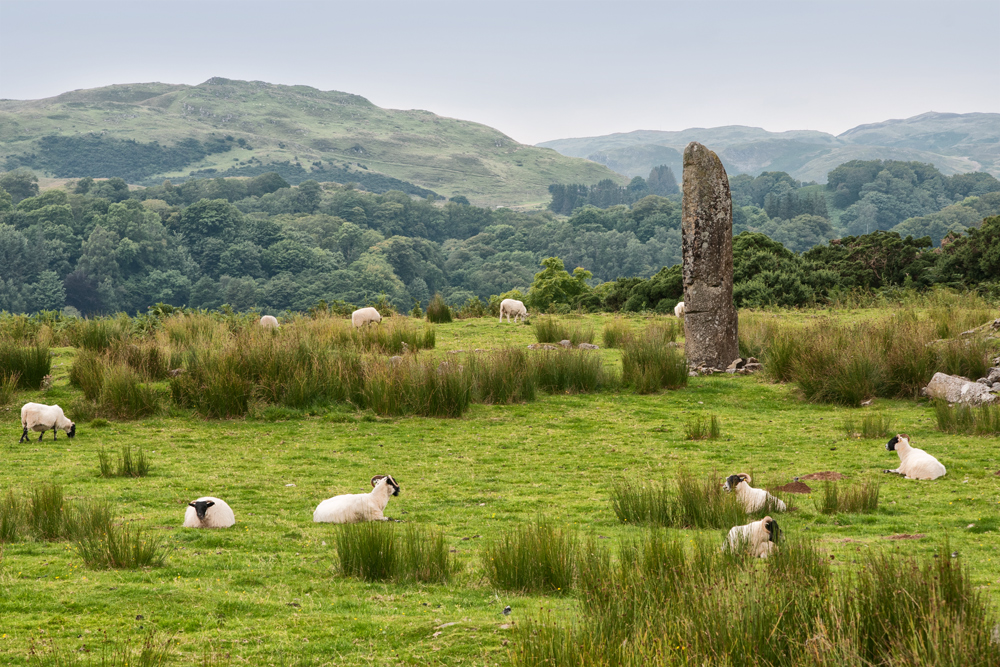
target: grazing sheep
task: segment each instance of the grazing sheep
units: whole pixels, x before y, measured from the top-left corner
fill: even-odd
[[[51,406],[30,402],[24,405],[21,410],[21,423],[24,431],[18,443],[27,442],[29,430],[41,432],[38,441],[41,442],[47,429],[53,430],[53,439],[57,439],[56,430],[60,429],[64,430],[69,438],[73,438],[75,434],[75,423],[68,419],[58,404]]]
[[[356,328],[373,323],[380,324],[382,317],[378,311],[373,307],[368,307],[355,310],[352,314],[351,319],[353,327]]]
[[[770,494],[765,489],[758,489],[750,487],[751,476],[745,473],[728,476],[723,486],[725,491],[734,491],[738,500],[748,514],[765,509],[776,511],[786,511],[786,506],[784,502]]]
[[[932,480],[946,475],[946,468],[934,457],[923,450],[911,447],[909,443],[909,436],[905,434],[897,434],[886,445],[886,450],[898,452],[900,460],[900,466],[896,469],[883,471],[887,473],[893,473],[902,475],[909,479],[919,479]]]
[[[681,301],[675,305],[674,311],[675,317],[681,318],[680,317],[684,316],[685,312],[685,302]]]
[[[274,316],[266,315],[262,316],[259,322],[260,326],[264,329],[273,330],[279,328],[279,324],[277,320]]]
[[[385,521],[390,520],[382,514],[390,497],[399,495],[400,487],[390,475],[377,475],[371,478],[372,491],[364,494],[346,494],[327,499],[321,502],[314,512],[314,522],[339,523],[352,523],[370,521]]]
[[[753,557],[764,558],[771,554],[775,547],[777,539],[780,533],[778,525],[769,515],[762,519],[748,524],[731,528],[721,550],[735,552],[748,551]]]
[[[183,527],[194,528],[228,528],[235,524],[234,512],[226,502],[218,498],[212,497],[201,497],[189,504],[186,510]]]
[[[500,305],[500,315],[499,322],[503,323],[503,319],[506,314],[509,324],[511,315],[514,315],[514,323],[517,323],[519,317],[523,321],[527,321],[528,314],[525,305],[521,301],[513,299],[504,299]]]

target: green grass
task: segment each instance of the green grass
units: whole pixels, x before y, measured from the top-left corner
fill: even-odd
[[[889,437],[892,427],[892,420],[890,415],[879,412],[863,413],[859,419],[854,413],[850,413],[844,420],[844,430],[848,438],[872,439]]]
[[[533,319],[531,324],[537,343],[559,343],[564,340],[569,340],[574,347],[582,343],[592,343],[594,336],[593,326],[586,322],[576,321],[571,323],[551,316],[541,316]]]
[[[880,483],[876,480],[868,480],[855,484],[849,485],[845,483],[831,482],[824,482],[822,492],[817,494],[816,503],[817,510],[824,514],[853,513],[875,513],[878,509]]]
[[[427,308],[426,317],[427,321],[436,324],[452,322],[452,313],[451,309],[440,294],[435,294],[429,303]]]
[[[995,436],[1000,435],[1000,405],[984,405],[980,406],[958,405],[950,405],[946,402],[941,400],[934,400],[934,410],[938,429],[946,433],[985,436]]]
[[[688,440],[714,440],[721,437],[721,425],[718,416],[714,414],[707,418],[699,416],[693,418],[686,423],[685,435]]]
[[[340,573],[346,576],[356,577],[368,581],[406,581],[428,583],[447,583],[455,568],[442,532],[412,525],[400,529],[390,522],[370,522],[340,526],[336,530],[336,545]]]
[[[460,419],[415,416],[386,418],[348,403],[282,407],[270,420],[251,418],[207,419],[192,408],[171,406],[155,416],[131,421],[80,421],[75,439],[16,445],[20,417],[16,409],[0,411],[8,436],[0,478],[0,540],[8,488],[23,509],[32,489],[53,481],[73,507],[105,501],[118,522],[161,537],[168,553],[162,567],[116,570],[88,568],[68,537],[47,541],[27,531],[4,543],[0,575],[0,655],[14,665],[27,665],[30,642],[51,642],[65,657],[101,645],[102,634],[172,637],[168,664],[191,664],[213,655],[233,663],[338,665],[511,665],[530,647],[523,633],[541,626],[563,638],[571,624],[593,637],[591,592],[601,572],[620,573],[620,554],[650,553],[649,564],[665,563],[679,542],[687,559],[723,580],[705,603],[730,610],[745,594],[762,595],[760,623],[771,631],[787,600],[788,586],[767,586],[765,578],[744,594],[738,586],[780,568],[829,582],[831,604],[854,592],[866,619],[877,619],[875,602],[889,585],[913,586],[912,564],[966,568],[961,582],[999,608],[996,475],[1000,465],[994,439],[939,431],[933,405],[915,399],[880,398],[877,409],[948,467],[948,475],[930,483],[880,475],[878,512],[823,514],[811,499],[777,518],[789,545],[809,537],[813,552],[792,549],[772,561],[729,565],[715,558],[728,527],[751,519],[736,515],[709,528],[685,527],[714,521],[698,514],[704,495],[721,492],[722,477],[739,470],[753,473],[755,487],[770,488],[811,472],[838,471],[857,481],[897,465],[898,457],[876,440],[844,439],[844,420],[858,409],[805,401],[796,384],[767,383],[757,376],[693,376],[681,390],[644,395],[627,389],[553,394],[537,390],[533,401],[516,398],[471,404]],[[341,493],[364,493],[374,474],[392,474],[403,489],[386,507],[398,540],[410,526],[439,533],[455,567],[445,584],[401,579],[375,583],[341,573],[336,539],[340,526],[312,523],[312,511],[321,500]],[[569,594],[516,593],[491,585],[482,558],[491,541],[539,521],[578,539],[575,577]],[[482,317],[436,326],[436,347],[408,356],[458,363],[471,373],[472,357],[524,352],[534,340],[533,330]],[[680,464],[697,485],[686,491],[682,522],[618,520],[612,500],[617,480],[626,479],[677,500]],[[77,350],[52,346],[52,389],[20,391],[18,400],[71,405],[83,392],[67,380]],[[237,524],[229,530],[181,530],[186,503],[202,495],[220,496],[234,508]],[[97,476],[97,451],[119,452],[126,446],[141,447],[155,464],[153,475],[138,478]],[[686,440],[684,426],[691,418],[718,415],[725,432],[719,440]],[[927,617],[896,599],[886,617],[907,627]],[[611,374],[621,372],[622,350],[591,351]],[[849,322],[885,316],[880,310],[820,312]],[[777,313],[794,327],[812,323],[810,310]],[[607,598],[626,612],[630,600],[655,607],[639,588],[634,598]],[[600,332],[611,316],[586,315],[582,321]],[[949,638],[955,626],[940,623],[926,631]],[[755,632],[748,617],[736,616],[732,628]],[[660,636],[662,613],[655,613],[648,637]],[[946,642],[938,641],[942,664],[951,664]],[[947,535],[949,557],[933,559]],[[826,664],[851,664],[834,651]],[[651,526],[665,525],[654,548]],[[822,560],[829,575],[808,570]],[[785,618],[800,618],[793,603]],[[638,332],[645,320],[628,318]],[[894,540],[901,533],[925,538]],[[807,482],[818,495],[823,483]],[[279,339],[293,331],[283,324]]]
[[[116,462],[112,460],[111,454],[102,448],[98,453],[99,468],[101,477],[144,477],[149,474],[150,462],[144,450],[140,447],[135,450],[129,445],[125,445],[116,457]]]

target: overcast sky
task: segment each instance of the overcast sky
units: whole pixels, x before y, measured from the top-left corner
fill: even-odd
[[[675,130],[733,124],[759,126],[769,130],[816,129],[836,134],[857,125],[927,112],[1000,112],[1000,0],[915,2],[907,0],[756,2],[664,1],[400,2],[197,1],[59,2],[0,0],[0,98],[36,99],[79,88],[149,81],[196,84],[213,76],[311,86],[360,94],[381,107],[425,110],[491,125],[524,143],[643,129]]]

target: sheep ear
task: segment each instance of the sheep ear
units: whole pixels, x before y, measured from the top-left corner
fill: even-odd
[[[738,475],[741,479],[749,484],[752,480],[752,479],[750,475],[745,473],[739,473]]]
[[[386,477],[386,475],[377,475],[372,477],[370,482],[372,487],[374,488],[378,482],[382,479]]]
[[[209,508],[215,505],[215,502],[213,501],[208,501],[204,504],[206,504],[206,508]]]
[[[196,506],[194,502],[189,502],[188,506],[193,508],[197,507]]]

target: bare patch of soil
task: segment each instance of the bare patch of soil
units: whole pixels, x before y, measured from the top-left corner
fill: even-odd
[[[799,478],[805,480],[828,481],[837,481],[847,478],[842,473],[829,471],[825,471],[823,472],[813,473],[801,476]]]
[[[886,539],[893,540],[912,540],[924,538],[927,535],[923,534],[895,534],[897,535],[887,536]]]
[[[812,492],[812,490],[809,486],[802,482],[793,482],[782,486],[768,489],[772,492],[794,493],[801,494],[807,494]]]

